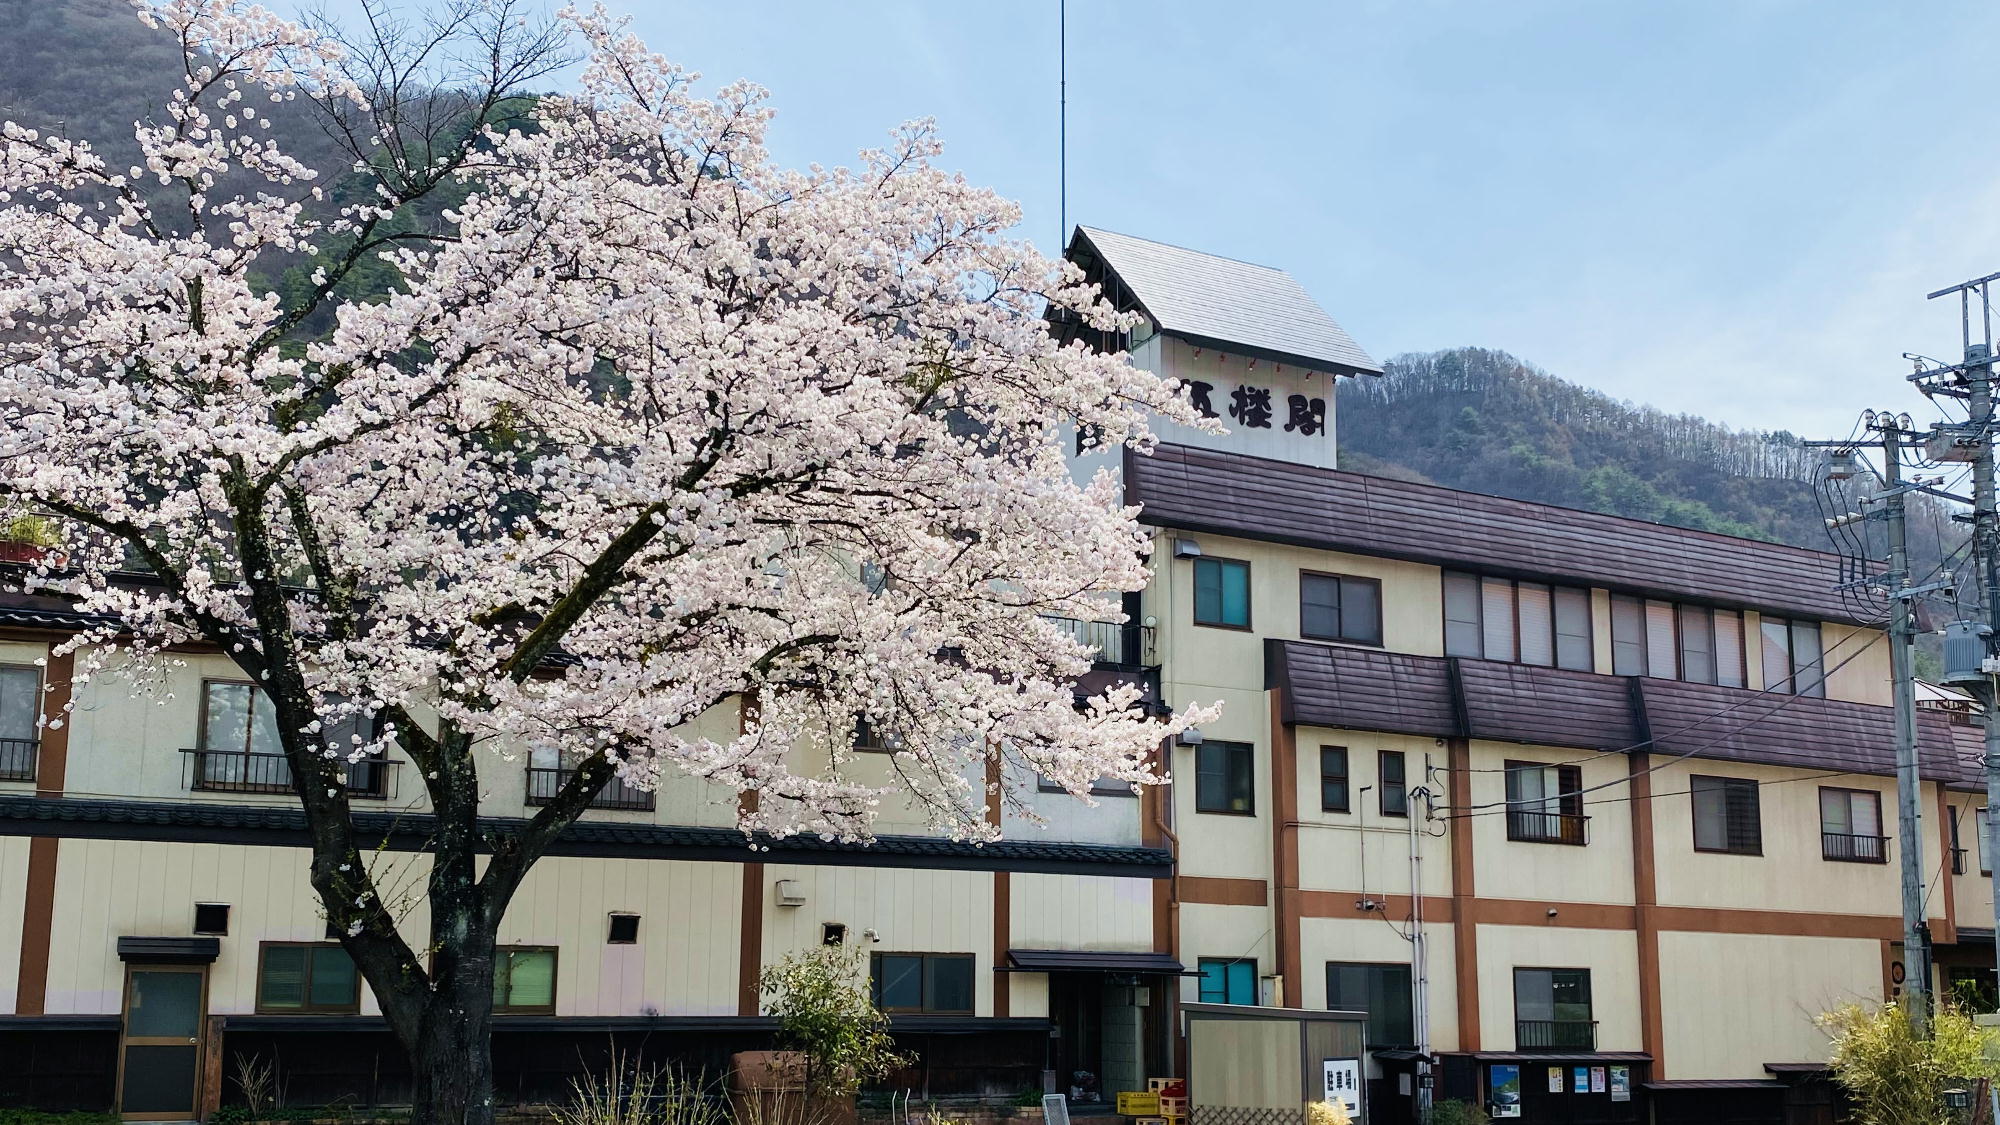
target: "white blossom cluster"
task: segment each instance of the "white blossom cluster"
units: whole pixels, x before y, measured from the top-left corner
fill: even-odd
[[[369,109],[334,67],[339,54],[304,30],[233,0],[140,0],[141,17],[181,36],[190,66],[162,121],[136,129],[144,166],[113,170],[83,142],[0,125],[0,503],[50,510],[86,534],[34,580],[125,622],[80,640],[148,653],[197,638],[214,642],[261,683],[302,682],[313,716],[284,735],[334,762],[374,750],[346,719],[414,714],[483,746],[601,757],[640,787],[670,768],[759,795],[741,814],[745,828],[865,838],[879,801],[917,799],[942,831],[986,837],[987,756],[1000,753],[1081,794],[1099,777],[1147,784],[1160,740],[1210,711],[1148,719],[1126,688],[1078,706],[1072,689],[1090,654],[1044,616],[1116,621],[1116,593],[1143,586],[1148,541],[1107,476],[1078,487],[1066,468],[1062,436],[1079,428],[1145,452],[1150,414],[1197,424],[1170,382],[1050,333],[1052,312],[1107,331],[1127,324],[1074,269],[1007,238],[1016,206],[933,164],[940,150],[929,124],[908,125],[851,169],[781,169],[766,154],[764,93],[741,83],[698,98],[691,76],[650,53],[599,10],[563,12],[589,56],[579,91],[538,101],[529,128],[485,134],[460,173],[468,193],[436,234],[375,245],[398,279],[390,292],[329,298],[332,328],[305,342],[269,279],[290,263],[367,241],[402,204],[389,189],[339,208],[265,128],[261,105],[303,91]],[[892,786],[859,783],[844,766],[860,719],[898,744]],[[739,738],[692,738],[690,720],[735,698],[749,700]],[[155,580],[120,577],[136,553]],[[261,190],[219,197],[249,173]]]

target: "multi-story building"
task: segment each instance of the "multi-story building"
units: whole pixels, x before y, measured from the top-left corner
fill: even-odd
[[[1406,1120],[1424,1069],[1433,1069],[1436,1096],[1477,1100],[1529,1121],[1661,1120],[1808,1119],[1827,1098],[1819,1012],[1895,992],[1903,976],[1887,641],[1870,610],[1843,596],[1837,556],[1337,470],[1332,413],[1337,379],[1373,377],[1373,362],[1283,273],[1085,228],[1071,252],[1147,322],[1126,341],[1136,362],[1181,379],[1232,429],[1223,437],[1176,427],[1152,457],[1079,450],[1079,472],[1112,467],[1156,534],[1153,580],[1133,611],[1150,628],[1168,706],[1223,701],[1223,717],[1170,751],[1176,868],[1168,911],[1174,952],[1201,975],[1183,984],[1182,1000],[1362,1009],[1371,1015],[1373,1121]],[[1991,989],[1993,914],[1985,850],[1967,860],[1979,806],[1980,730],[1940,712],[1922,715],[1923,835],[1938,983]]]
[[[1334,434],[1337,379],[1374,377],[1375,363],[1285,273],[1089,229],[1070,251],[1145,323],[1107,345],[1181,380],[1228,434],[1173,427],[1150,458],[1078,448],[1078,472],[1113,469],[1155,533],[1154,579],[1121,626],[1077,625],[1102,657],[1092,678],[1137,678],[1155,706],[1224,702],[1221,718],[1162,751],[1172,785],[1100,792],[1090,807],[1017,777],[1035,818],[1009,810],[1006,842],[975,848],[923,834],[915,815],[891,810],[866,849],[793,839],[753,853],[732,828],[735,795],[671,777],[654,793],[615,784],[530,878],[507,917],[497,1050],[506,1098],[549,1098],[614,1043],[713,1067],[770,1037],[754,983],[761,965],[832,940],[866,947],[882,1005],[923,1061],[897,1083],[934,1094],[1063,1090],[1088,1105],[1184,1064],[1178,1003],[1265,1004],[1368,1012],[1371,1122],[1406,1121],[1421,1083],[1532,1121],[1763,1119],[1825,1096],[1817,1011],[1894,991],[1901,973],[1885,638],[1837,593],[1837,559],[1801,550],[1339,471]],[[262,732],[256,691],[220,652],[188,649],[145,694],[100,674],[60,725],[75,659],[50,648],[87,622],[52,599],[0,600],[0,1060],[0,1101],[116,1108],[135,1118],[181,1119],[238,1098],[238,1058],[272,1058],[291,1103],[393,1104],[408,1090],[407,1067],[314,903],[289,775]],[[1972,848],[1978,729],[1933,713],[1923,719],[1925,842],[1940,979],[1990,983],[1993,905]],[[394,757],[352,767],[386,886],[421,885],[423,790]],[[519,818],[562,779],[565,762],[494,758],[484,812]],[[726,707],[702,721],[725,735],[739,719]],[[424,906],[414,894],[401,904],[420,933]]]

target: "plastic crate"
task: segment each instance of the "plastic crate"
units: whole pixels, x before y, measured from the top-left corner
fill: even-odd
[[[1118,1114],[1146,1118],[1156,1118],[1161,1116],[1161,1097],[1156,1093],[1145,1091],[1121,1091],[1116,1094],[1116,1110]]]

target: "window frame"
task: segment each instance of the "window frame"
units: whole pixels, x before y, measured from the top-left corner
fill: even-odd
[[[1256,1006],[1260,1002],[1258,964],[1256,958],[1244,957],[1202,957],[1197,959],[1197,1002],[1224,1004],[1236,1006]],[[1222,966],[1223,999],[1213,1000],[1205,998],[1205,987],[1208,976],[1207,968],[1210,964]],[[1239,966],[1244,967],[1248,974],[1249,999],[1245,1000],[1233,1000],[1228,998],[1233,984],[1231,970]]]
[[[1614,591],[1610,593],[1609,620],[1613,675],[1663,679],[1745,690],[1749,688],[1748,670],[1754,652],[1746,612],[1743,608],[1647,596]],[[1657,604],[1667,607],[1672,630],[1673,667],[1670,674],[1653,666],[1648,610]],[[1724,643],[1716,624],[1718,614],[1732,614],[1736,621],[1737,667],[1742,670],[1742,684],[1721,684],[1721,672]],[[1708,679],[1693,679],[1688,676],[1688,617],[1697,615],[1705,626],[1707,639]],[[1620,607],[1637,612],[1637,638],[1621,636]],[[1621,643],[1626,649],[1635,651],[1639,667],[1638,671],[1618,671]],[[1761,618],[1759,640],[1754,650],[1761,664]]]
[[[1512,759],[1503,761],[1503,788],[1506,810],[1506,837],[1509,841],[1570,846],[1588,846],[1588,817],[1583,811],[1581,766],[1575,763],[1555,763]],[[1531,771],[1554,771],[1556,784],[1555,796],[1531,800],[1514,796],[1515,778]],[[1528,834],[1517,827],[1516,813],[1539,817],[1556,816],[1559,830],[1557,834]],[[1547,813],[1546,806],[1553,799],[1557,806],[1555,814]],[[1572,823],[1576,826],[1574,833],[1568,828]],[[1532,805],[1536,808],[1517,807]]]
[[[1700,853],[1752,856],[1762,856],[1761,801],[1761,784],[1753,779],[1720,775],[1691,774],[1689,781],[1691,836],[1694,851]],[[1701,841],[1701,824],[1698,804],[1700,792],[1714,793],[1723,803],[1723,830],[1724,844],[1720,846],[1704,846]],[[1752,827],[1756,840],[1755,847],[1736,846],[1731,843],[1737,834],[1732,823],[1731,813],[1733,806],[1730,796],[1732,790],[1748,790],[1753,817]],[[1698,790],[1697,786],[1702,782],[1716,783],[1706,790]]]
[[[1192,748],[1195,754],[1195,810],[1198,814],[1255,817],[1257,809],[1255,746],[1251,743],[1210,739]],[[1241,760],[1245,773],[1247,797],[1247,807],[1241,810],[1225,807],[1204,807],[1203,771],[1201,756],[1212,750],[1230,752],[1232,762]],[[1223,798],[1225,804],[1233,798],[1226,793]]]
[[[1525,973],[1548,974],[1551,994],[1550,1017],[1545,1022],[1553,1024],[1573,1024],[1578,1023],[1592,1025],[1596,1024],[1595,992],[1591,969],[1587,967],[1561,966],[1514,966],[1512,972],[1513,1013],[1518,1035],[1518,1026],[1526,1021],[1521,1013],[1521,975]],[[1555,1017],[1554,990],[1554,975],[1560,973],[1581,974],[1585,996],[1584,1004],[1588,1012],[1588,1018],[1584,1020],[1563,1020]]]
[[[1254,592],[1252,584],[1252,568],[1249,560],[1204,555],[1193,560],[1191,571],[1193,579],[1190,595],[1192,624],[1199,627],[1222,629],[1241,632],[1254,632]],[[1205,563],[1223,567],[1237,566],[1242,568],[1244,587],[1244,621],[1240,625],[1223,621],[1206,621],[1201,618],[1200,587],[1200,570]]]
[[[1299,635],[1303,638],[1357,646],[1379,648],[1384,647],[1384,608],[1382,600],[1383,584],[1378,578],[1300,568],[1299,573],[1298,622]],[[1340,601],[1337,607],[1344,636],[1307,632],[1305,590],[1308,579],[1333,582]],[[1346,586],[1349,582],[1372,587],[1374,609],[1371,635],[1361,636],[1347,633]]]
[[[1568,671],[1596,673],[1594,599],[1591,587],[1559,582],[1552,579],[1518,579],[1457,568],[1445,568],[1440,571],[1444,639],[1446,657],[1487,660]],[[1520,591],[1523,582],[1547,590],[1549,663],[1538,663],[1522,659],[1523,617]],[[1485,593],[1489,585],[1505,585],[1511,612],[1513,654],[1499,657],[1488,652],[1485,644]],[[1450,589],[1453,578],[1470,579],[1473,616],[1467,623],[1478,643],[1477,653],[1452,652],[1452,624],[1449,606]],[[1563,662],[1564,636],[1560,626],[1560,603],[1579,594],[1583,597],[1585,631],[1582,635],[1584,662],[1575,668]]]
[[[1322,812],[1347,814],[1352,812],[1352,798],[1353,792],[1350,755],[1347,746],[1320,745],[1320,792]],[[1328,785],[1336,776],[1340,790],[1340,800],[1338,805],[1330,804],[1327,799]],[[1337,773],[1328,771],[1329,755],[1337,755],[1339,766]]]
[[[1341,961],[1325,961],[1327,1007],[1331,1011],[1365,1011],[1368,1015],[1368,1041],[1372,1048],[1392,1046],[1411,1046],[1415,1044],[1394,1042],[1392,1036],[1383,1036],[1379,1041],[1375,1033],[1376,1012],[1374,1008],[1365,1004],[1358,1009],[1350,1005],[1336,1005],[1334,1001],[1334,986],[1336,969],[1399,970],[1403,973],[1403,987],[1398,991],[1403,1007],[1399,1017],[1413,1039],[1415,1033],[1414,1002],[1410,986],[1414,976],[1414,966],[1409,962]]]
[[[1824,622],[1820,621],[1760,613],[1757,650],[1764,691],[1775,694],[1796,695],[1812,698],[1826,698],[1827,667]],[[1766,629],[1774,625],[1780,627],[1783,635],[1783,650],[1788,671],[1783,680],[1787,687],[1773,686],[1764,664]],[[1812,683],[1812,690],[1802,691],[1799,686],[1801,672],[1796,640],[1801,629],[1809,629],[1817,639],[1819,655],[1815,662],[1817,679]]]
[[[977,988],[977,957],[974,953],[892,950],[870,952],[870,1001],[884,1013],[910,1015],[945,1015],[966,1016],[975,1015],[978,1003]],[[880,965],[884,957],[914,958],[918,960],[919,1006],[914,1008],[901,1006],[888,1006],[882,1002]],[[968,967],[968,1007],[947,1009],[932,1006],[932,984],[931,961],[965,962]]]
[[[1377,771],[1378,811],[1380,816],[1408,819],[1409,811],[1407,772],[1407,756],[1405,751],[1380,749],[1377,756]],[[1398,776],[1394,786],[1399,807],[1393,810],[1389,807],[1390,784],[1388,777],[1387,763],[1392,760],[1396,762]]]
[[[259,942],[254,995],[254,1008],[257,1013],[282,1015],[299,1014],[358,1014],[363,980],[358,965],[353,965],[353,996],[351,1001],[338,1005],[320,1005],[313,1002],[313,965],[318,950],[337,950],[352,962],[352,958],[338,941],[280,941]],[[275,948],[300,948],[308,950],[302,976],[302,1003],[298,1006],[274,1006],[266,1002],[265,976],[269,951]]]
[[[14,740],[38,742],[40,738],[39,727],[47,685],[45,669],[35,664],[11,660],[0,660],[0,672],[16,672],[25,673],[22,679],[33,681],[29,691],[28,723],[25,734],[15,736],[0,728],[0,740]]]
[[[496,1015],[553,1014],[557,1008],[560,964],[559,947],[552,945],[503,945],[495,948],[496,955],[507,955],[506,967],[509,1002],[502,1004],[496,997],[491,1010]],[[549,1003],[543,1005],[523,1005],[512,1003],[511,956],[518,953],[547,953],[551,958]],[[496,956],[495,981],[497,987],[501,980],[501,966]]]
[[[1883,810],[1884,796],[1879,790],[1825,785],[1819,786],[1816,806],[1822,834],[1822,858],[1824,862],[1844,862],[1882,865],[1888,863],[1889,840],[1884,831]],[[1847,796],[1850,819],[1852,814],[1852,796],[1858,794],[1872,798],[1874,815],[1874,833],[1860,833],[1852,831],[1855,825],[1849,824],[1850,831],[1844,834],[1832,832],[1827,824],[1825,798],[1827,793],[1839,793]],[[1853,840],[1874,839],[1881,842],[1881,855],[1874,857],[1853,856],[1841,857],[1825,855],[1825,838],[1831,835],[1844,835]]]

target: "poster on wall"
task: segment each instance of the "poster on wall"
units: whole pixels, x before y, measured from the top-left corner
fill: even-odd
[[[1549,1093],[1563,1093],[1565,1088],[1564,1067],[1548,1067],[1547,1071],[1548,1089]]]
[[[1572,1092],[1579,1094],[1588,1093],[1590,1087],[1589,1068],[1584,1066],[1576,1066],[1573,1071],[1573,1077]]]
[[[1358,1057],[1345,1058],[1329,1058],[1323,1060],[1324,1101],[1331,1102],[1338,1098],[1352,1114],[1360,1111],[1360,1061]]]
[[[1610,1066],[1609,1071],[1609,1084],[1610,1100],[1614,1102],[1627,1102],[1631,1101],[1630,1070],[1629,1066]]]
[[[1589,1088],[1591,1093],[1596,1094],[1606,1093],[1607,1087],[1607,1076],[1605,1067],[1599,1066],[1590,1068],[1589,1077]]]
[[[1521,1070],[1517,1064],[1495,1064],[1489,1067],[1490,1115],[1495,1118],[1510,1118],[1519,1117],[1521,1112]]]

